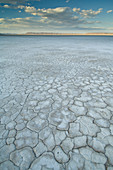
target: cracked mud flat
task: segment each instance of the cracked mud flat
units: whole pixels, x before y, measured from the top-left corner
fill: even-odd
[[[15,37],[1,37],[0,46],[0,114],[0,170],[53,170],[108,170],[113,170],[113,47],[113,37],[62,37],[26,36]]]

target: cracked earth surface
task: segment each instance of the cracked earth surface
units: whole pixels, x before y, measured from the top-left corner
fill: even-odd
[[[109,45],[109,41],[104,42],[97,39],[97,43],[94,39],[92,46],[85,38],[86,43],[81,43],[83,36],[80,42],[74,38],[58,37],[42,37],[38,38],[28,37],[2,37],[0,49],[1,53],[0,70],[0,150],[0,170],[7,170],[61,170],[113,170],[113,53],[112,49],[113,45],[113,40]],[[24,41],[26,44],[22,45]]]

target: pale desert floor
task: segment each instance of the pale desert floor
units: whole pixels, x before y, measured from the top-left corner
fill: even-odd
[[[60,39],[52,37],[40,37],[39,39],[30,37],[2,37],[2,41],[0,41],[0,164],[0,170],[73,170],[113,170],[113,37],[110,40],[106,39],[92,40],[92,44],[87,38],[82,41],[82,37],[76,41],[74,38],[60,38]]]

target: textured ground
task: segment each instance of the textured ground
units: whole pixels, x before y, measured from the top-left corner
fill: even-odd
[[[3,37],[0,48],[1,53],[0,68],[0,141],[0,170],[54,170],[113,170],[113,53],[112,49],[113,45],[113,41],[107,40],[94,40],[94,43],[86,39],[85,42],[81,43],[82,39],[77,41],[73,38],[62,38],[58,39],[52,38],[41,38],[33,43],[34,39],[29,37],[25,39],[25,38],[11,37],[7,38]],[[23,41],[27,43],[23,45]]]

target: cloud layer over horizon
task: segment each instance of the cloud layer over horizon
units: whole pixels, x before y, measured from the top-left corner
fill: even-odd
[[[95,31],[98,30],[103,31],[107,29],[102,25],[102,21],[100,20],[100,16],[103,15],[104,8],[98,8],[95,10],[91,8],[90,9],[76,8],[68,7],[68,6],[52,8],[37,8],[34,4],[34,6],[29,4],[29,2],[26,6],[24,3],[21,4],[22,1],[16,0],[18,1],[12,0],[0,0],[1,5],[0,6],[1,10],[9,10],[18,12],[18,17],[1,17],[0,20],[0,33],[3,28],[5,32],[6,30],[10,31],[14,31],[18,32],[17,30],[24,31],[22,32],[33,31],[38,32],[42,30],[43,31],[64,32],[79,31],[84,30],[86,33],[86,30],[91,30]],[[111,9],[106,11],[106,15],[109,15],[113,13]],[[111,24],[108,29],[109,31],[110,29],[109,28],[113,28]],[[38,3],[40,3],[40,0],[37,0]],[[24,2],[26,1],[30,2],[28,0],[24,0]],[[19,13],[21,14],[19,17]],[[21,15],[23,14],[24,16]]]

